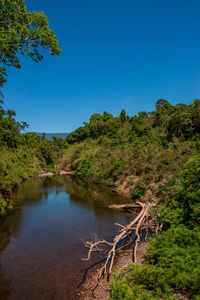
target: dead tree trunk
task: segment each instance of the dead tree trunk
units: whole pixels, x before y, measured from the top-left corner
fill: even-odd
[[[97,280],[97,288],[100,279],[106,275],[108,280],[112,270],[116,254],[120,249],[124,247],[125,241],[131,237],[131,236],[135,235],[133,251],[133,263],[136,264],[137,262],[137,251],[138,245],[141,241],[141,237],[145,233],[145,239],[147,239],[148,233],[149,231],[154,232],[161,230],[161,223],[155,224],[155,216],[151,216],[149,212],[150,208],[156,205],[156,203],[152,203],[148,202],[146,203],[138,202],[133,206],[141,209],[139,213],[128,225],[124,226],[117,223],[115,224],[121,228],[116,236],[114,237],[113,242],[109,242],[105,240],[100,240],[90,241],[85,242],[85,246],[89,249],[87,258],[83,258],[83,260],[90,260],[92,253],[96,251],[101,251],[100,245],[101,246],[105,245],[111,248],[106,255],[104,265],[100,269],[98,273]],[[119,247],[119,243],[121,245],[122,242],[122,247]]]

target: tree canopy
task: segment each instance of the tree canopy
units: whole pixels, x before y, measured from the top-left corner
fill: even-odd
[[[181,103],[174,106],[164,99],[159,99],[156,103],[156,107],[154,111],[148,113],[143,111],[132,117],[129,117],[124,109],[120,113],[119,117],[115,117],[105,111],[102,115],[98,113],[93,114],[90,118],[89,123],[84,123],[84,126],[77,129],[66,137],[66,141],[70,144],[81,142],[89,137],[89,138],[96,139],[101,136],[106,136],[113,139],[115,142],[120,144],[122,135],[125,135],[130,142],[137,139],[135,137],[142,137],[150,139],[153,137],[161,142],[165,146],[172,141],[174,137],[181,138],[181,140],[188,140],[192,138],[199,138],[200,126],[200,100],[196,98],[192,104],[188,105]]]
[[[38,12],[29,12],[23,0],[0,0],[0,85],[2,86],[6,79],[8,66],[9,67],[21,68],[20,55],[26,55],[32,58],[36,63],[43,59],[42,49],[48,50],[51,55],[60,55],[61,51],[57,38],[53,31],[49,27],[49,23],[46,15],[42,11]]]

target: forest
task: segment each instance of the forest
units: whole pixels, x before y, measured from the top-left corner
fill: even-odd
[[[1,102],[0,150],[1,154],[0,163],[1,175],[0,179],[1,199],[1,215],[5,215],[12,206],[8,196],[9,192],[21,181],[38,174],[44,169],[49,170],[61,170],[72,171],[75,176],[91,184],[103,184],[116,191],[132,198],[133,203],[137,200],[150,203],[154,200],[157,204],[152,213],[158,212],[163,225],[163,230],[151,239],[145,255],[145,261],[144,266],[130,265],[129,269],[116,275],[116,279],[111,285],[112,299],[178,299],[183,296],[192,299],[199,299],[200,261],[200,237],[199,233],[200,207],[200,100],[195,99],[191,105],[179,104],[174,106],[164,99],[159,99],[153,112],[141,112],[130,118],[123,109],[118,118],[106,112],[92,115],[88,123],[68,135],[65,140],[54,137],[53,141],[49,141],[30,132],[22,133],[28,125],[24,122],[20,123],[16,121],[15,112],[10,110],[5,111]]]

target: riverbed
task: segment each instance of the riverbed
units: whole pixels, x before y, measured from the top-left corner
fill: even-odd
[[[110,204],[114,204],[127,203],[127,199],[117,194],[113,193],[107,188],[100,186],[90,186],[78,181],[72,176],[54,176],[56,177],[34,178],[22,184],[13,197],[15,201],[15,207],[8,216],[4,220],[0,222],[0,299],[5,300],[9,299],[32,300],[46,299],[51,300],[74,299],[78,299],[78,292],[77,287],[82,280],[85,268],[89,266],[91,262],[83,261],[82,258],[87,256],[87,251],[82,240],[91,240],[95,234],[99,237],[111,241],[117,229],[114,223],[127,224],[132,216],[129,214],[106,208]],[[92,262],[99,261],[98,257],[94,255]]]

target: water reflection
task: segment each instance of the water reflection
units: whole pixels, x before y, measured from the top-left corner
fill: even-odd
[[[99,186],[88,186],[83,184],[72,177],[64,176],[32,179],[23,184],[14,196],[16,205],[15,208],[7,218],[0,223],[0,299],[60,299],[75,299],[77,285],[81,279],[80,269],[86,267],[88,263],[81,260],[82,257],[86,255],[86,250],[81,243],[81,239],[91,239],[91,233],[95,233],[107,239],[111,239],[115,230],[114,222],[118,222],[124,224],[130,220],[130,216],[105,208],[108,204],[128,202],[127,200]]]
[[[11,294],[11,280],[8,279],[4,273],[3,274],[1,263],[0,265],[0,291],[1,299],[9,299]],[[7,231],[3,234],[2,232],[0,235],[0,252],[4,250],[4,248],[8,245],[10,237],[9,231]]]

